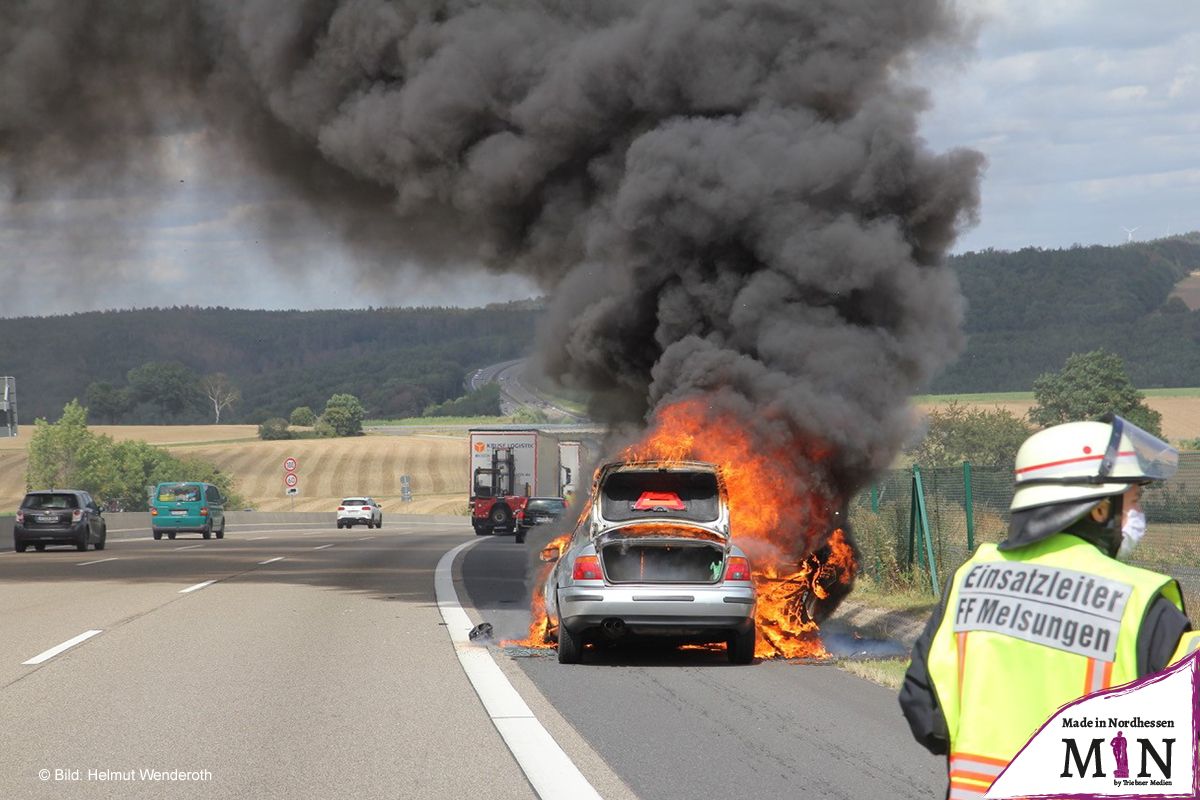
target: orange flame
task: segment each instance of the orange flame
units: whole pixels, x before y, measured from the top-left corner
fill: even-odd
[[[544,591],[545,580],[554,566],[553,562],[542,564],[534,584],[531,605],[531,620],[527,637],[522,640],[502,640],[501,646],[515,646],[540,649],[550,648],[554,646],[550,638],[551,628],[546,609]],[[566,533],[554,538],[542,551],[556,549],[560,555],[565,549],[572,534]]]
[[[836,496],[819,475],[832,453],[825,443],[788,434],[766,446],[752,439],[742,422],[731,413],[715,411],[699,398],[673,404],[657,412],[654,425],[643,440],[622,453],[627,460],[698,460],[718,464],[729,496],[732,537],[750,556],[758,595],[756,656],[762,658],[826,657],[819,635],[822,611],[848,593],[857,570],[853,550],[841,529],[830,532],[833,511],[839,507]]]

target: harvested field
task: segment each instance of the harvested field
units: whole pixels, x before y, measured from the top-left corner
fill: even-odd
[[[1163,431],[1167,438],[1173,442],[1200,438],[1200,396],[1191,397],[1181,396],[1151,396],[1146,398],[1146,404],[1163,415]],[[961,399],[960,404],[991,408],[1000,408],[1020,417],[1026,414],[1035,403],[1031,400],[1025,401],[989,401],[974,403]],[[945,404],[924,404],[917,405],[924,413]]]
[[[168,446],[178,444],[178,455],[205,458],[235,476],[237,490],[259,511],[292,510],[292,500],[284,494],[282,461],[288,456],[298,459],[301,495],[295,498],[295,511],[333,511],[341,498],[355,494],[373,495],[388,513],[443,514],[466,513],[467,435],[411,435],[277,441],[258,441],[255,426],[95,426],[91,429],[122,439],[142,439]],[[0,509],[15,508],[25,490],[26,448],[31,437],[24,435],[17,439],[0,440],[9,446],[0,448]],[[410,475],[413,502],[400,502],[400,475]]]

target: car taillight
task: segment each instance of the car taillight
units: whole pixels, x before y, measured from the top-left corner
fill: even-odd
[[[725,575],[725,581],[750,581],[751,577],[748,559],[744,557],[730,557],[727,561],[727,567]]]
[[[24,523],[24,512],[19,510],[16,512],[15,521],[18,523]]]
[[[361,510],[366,511],[370,511],[372,507],[368,506],[363,506]]]
[[[200,516],[208,516],[210,510],[206,507],[201,507],[199,512]]]
[[[83,515],[83,511],[80,509],[76,509],[72,511],[72,522],[81,522]]]
[[[343,506],[339,506],[337,509],[337,511],[344,511],[345,509],[345,507]]]
[[[150,511],[152,517],[153,516],[157,516],[159,513],[159,509],[156,507],[152,507]]]
[[[572,576],[574,580],[602,580],[603,578],[598,558],[597,556],[579,556],[574,563]]]

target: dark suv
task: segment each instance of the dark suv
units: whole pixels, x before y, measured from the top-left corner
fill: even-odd
[[[78,551],[86,551],[90,542],[94,544],[96,550],[104,550],[106,542],[106,524],[94,499],[86,492],[75,490],[46,490],[30,492],[25,496],[16,515],[13,534],[14,550],[23,553],[30,544],[42,552],[48,544],[74,545]]]

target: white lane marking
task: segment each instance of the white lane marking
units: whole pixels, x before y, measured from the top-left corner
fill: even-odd
[[[574,800],[586,798],[600,800],[600,796],[533,713],[496,664],[487,648],[472,644],[467,636],[473,625],[460,604],[453,584],[452,565],[457,554],[483,540],[474,540],[457,546],[442,556],[435,571],[435,593],[440,611],[460,662],[489,716],[541,800]]]
[[[246,539],[245,541],[257,541],[271,538],[273,537],[267,536],[261,536],[259,537],[255,537]]]
[[[89,630],[85,632],[43,652],[36,656],[22,663],[25,665],[36,665],[42,663],[76,645],[81,643],[94,636],[102,633],[102,630]]]
[[[279,561],[283,560],[287,557],[275,557],[270,559],[258,562],[258,564],[263,565],[270,564]]]
[[[373,536],[369,536],[367,537],[363,537],[357,540],[358,541],[365,541],[370,540],[374,538]]]
[[[211,580],[199,583],[181,590],[177,593],[189,593],[206,587],[216,582],[216,580]]]
[[[323,545],[312,548],[315,550],[321,550],[332,547],[335,545],[333,544],[325,544],[327,545]]]
[[[103,563],[116,560],[119,560],[119,557],[112,557],[91,561],[78,563],[77,566],[83,566],[95,564]]]
[[[175,551],[189,550],[199,548],[204,546],[197,543],[197,545],[187,546],[174,548]]]

